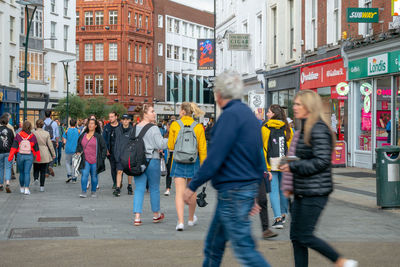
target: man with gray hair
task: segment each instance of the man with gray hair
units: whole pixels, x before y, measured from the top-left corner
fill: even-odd
[[[206,160],[189,184],[184,196],[185,202],[189,202],[196,189],[211,179],[213,187],[218,191],[218,204],[205,242],[203,266],[220,266],[227,241],[230,241],[234,254],[242,266],[269,266],[261,254],[257,251],[255,242],[251,235],[251,221],[248,217],[259,211],[259,207],[255,202],[259,186],[264,176],[264,162],[262,156],[262,140],[259,122],[248,106],[241,102],[243,91],[243,85],[239,73],[227,71],[217,77],[214,91],[217,104],[223,111],[215,125],[213,130]]]

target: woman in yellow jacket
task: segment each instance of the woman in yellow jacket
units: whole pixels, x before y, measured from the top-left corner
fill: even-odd
[[[283,225],[286,221],[286,215],[288,211],[288,201],[281,190],[282,174],[279,170],[279,166],[277,166],[280,158],[287,155],[293,135],[293,132],[288,123],[284,110],[278,105],[271,105],[267,114],[268,121],[262,126],[262,133],[264,153],[266,163],[268,169],[272,174],[270,198],[271,205],[274,213],[274,222],[272,227],[276,229],[282,229]]]
[[[184,227],[184,206],[185,206],[183,198],[185,189],[207,156],[207,149],[204,129],[201,124],[197,124],[193,129],[196,137],[198,156],[195,163],[183,163],[177,162],[173,159],[170,175],[174,178],[176,191],[175,201],[178,218],[178,223],[176,227],[176,231],[183,231]],[[180,114],[180,119],[172,123],[169,130],[168,150],[172,151],[174,150],[178,135],[181,129],[180,122],[185,126],[189,126],[197,122],[195,122],[193,117],[199,117],[205,114],[195,103],[184,102],[181,106]],[[189,209],[188,226],[194,226],[197,222],[197,217],[195,216],[196,200],[197,196],[194,194]]]

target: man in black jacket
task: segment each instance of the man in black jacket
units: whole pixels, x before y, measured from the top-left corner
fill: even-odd
[[[124,148],[128,145],[130,137],[133,132],[133,127],[131,124],[131,117],[127,114],[122,115],[122,126],[117,128],[115,131],[115,142],[113,154],[116,162],[117,178],[116,182],[117,182],[115,191],[113,193],[116,197],[120,196],[120,189],[122,185],[123,168],[120,162],[121,155]],[[128,194],[131,195],[133,194],[132,187],[132,176],[128,176],[128,187],[127,185]]]
[[[115,135],[115,130],[120,127],[121,124],[119,123],[118,118],[118,114],[115,112],[111,112],[109,113],[109,117],[110,123],[106,124],[103,131],[103,137],[105,141],[107,148],[107,156],[110,162],[111,173],[113,182],[113,189],[117,188],[116,187],[116,179],[117,173],[116,166],[116,162],[113,151],[114,151],[115,141],[116,140]]]

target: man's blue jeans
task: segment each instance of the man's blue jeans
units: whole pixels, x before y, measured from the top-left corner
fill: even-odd
[[[17,158],[17,163],[20,174],[19,180],[20,182],[20,186],[23,187],[29,187],[30,183],[30,173],[33,163],[33,154],[22,154],[18,153]]]
[[[218,192],[218,202],[214,217],[210,226],[207,238],[206,238],[204,251],[205,257],[203,264],[204,267],[211,267],[220,266],[225,248],[226,242],[230,241],[234,254],[242,266],[260,266],[266,267],[270,266],[264,259],[262,255],[257,251],[255,242],[251,235],[251,222],[249,214],[255,202],[255,199],[258,192],[258,183],[248,185],[235,189]]]
[[[274,219],[282,217],[283,214],[287,214],[288,212],[288,201],[286,197],[284,195],[282,190],[281,189],[282,177],[282,173],[278,171],[272,171],[271,191],[269,195],[270,196],[270,200],[274,215]]]
[[[91,175],[91,190],[92,192],[96,192],[96,188],[98,183],[97,166],[97,163],[91,164],[86,161],[85,164],[85,166],[82,171],[81,184],[82,192],[86,192],[87,190],[87,186],[89,174]]]
[[[135,187],[133,203],[133,213],[142,213],[142,209],[145,190],[147,181],[148,181],[150,193],[150,198],[151,208],[153,212],[160,212],[160,159],[151,159],[149,164],[147,168],[143,174],[139,176],[134,176],[135,183]]]
[[[1,153],[0,156],[0,184],[1,186],[4,182],[4,173],[5,175],[5,179],[6,181],[10,181],[11,177],[11,172],[12,164],[13,163],[8,161],[9,153]]]

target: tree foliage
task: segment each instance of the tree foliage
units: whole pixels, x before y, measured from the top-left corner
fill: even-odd
[[[81,118],[86,116],[85,111],[86,101],[78,96],[76,95],[69,95],[69,100],[68,98],[69,104],[69,117],[72,118]],[[66,106],[67,101],[65,96],[65,98],[60,99],[56,108],[55,109],[56,112],[58,112],[60,119],[65,120],[66,116],[66,110],[67,104]]]
[[[116,103],[110,106],[108,106],[108,112],[106,113],[113,112],[111,111],[117,112],[120,116],[128,112],[127,111],[127,110],[124,105],[123,105],[119,103]]]
[[[91,98],[86,101],[86,110],[85,108],[86,114],[87,116],[94,115],[99,119],[104,118],[107,116],[109,107],[107,105],[107,98],[102,96],[98,96],[100,97]]]

